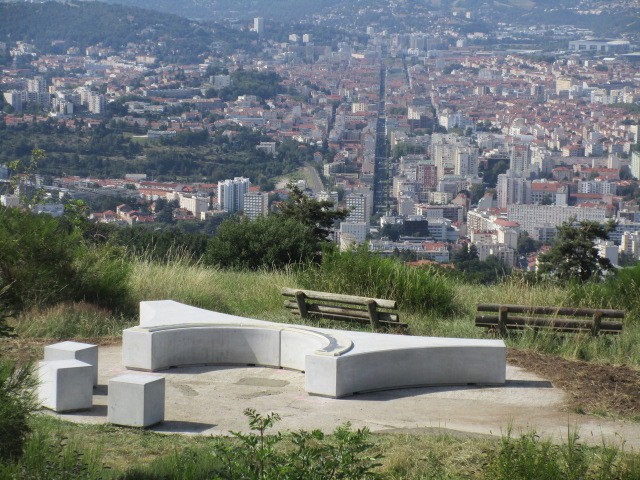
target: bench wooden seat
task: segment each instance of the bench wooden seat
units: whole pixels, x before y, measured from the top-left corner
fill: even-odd
[[[606,309],[596,309],[561,307],[533,306],[488,304],[480,304],[477,308],[478,312],[475,318],[475,326],[489,328],[497,331],[504,336],[508,330],[524,330],[528,329],[541,330],[546,329],[564,333],[573,333],[588,332],[595,336],[603,334],[620,334],[623,329],[623,322],[609,321],[602,319],[624,319],[625,311]],[[526,316],[513,316],[512,313],[528,315]],[[574,317],[589,318],[589,320],[582,320]],[[495,315],[489,315],[483,312],[495,313]]]
[[[380,299],[289,288],[283,288],[281,292],[283,296],[294,299],[284,301],[285,308],[291,310],[294,315],[299,315],[303,318],[321,318],[359,323],[370,323],[373,330],[377,330],[381,327],[395,327],[406,328],[408,324],[400,323],[397,311],[397,302],[393,300]]]

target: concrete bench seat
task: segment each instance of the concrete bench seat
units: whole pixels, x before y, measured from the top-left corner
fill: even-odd
[[[141,302],[140,326],[123,330],[123,362],[125,367],[136,370],[156,371],[179,366],[204,364],[225,365],[233,364],[288,368],[305,372],[305,390],[310,394],[337,398],[360,392],[427,385],[504,384],[506,372],[506,349],[503,340],[449,339],[335,330],[274,323],[223,314],[196,308],[171,301]]]
[[[164,421],[165,401],[165,379],[159,376],[144,374],[126,374],[111,379],[109,382],[108,413],[107,417],[109,422],[117,425],[135,427],[148,427]]]
[[[64,341],[44,347],[44,361],[71,360],[78,360],[93,366],[93,384],[95,387],[98,383],[98,349],[97,345],[71,341]]]
[[[37,391],[39,403],[44,407],[57,412],[66,412],[91,409],[92,405],[93,389],[93,366],[80,360],[68,359],[69,360],[40,361],[38,367],[38,387]]]
[[[252,365],[291,369],[305,371],[305,354],[316,352],[320,355],[333,355],[342,353],[353,346],[350,342],[321,332],[292,328],[277,324],[268,324],[263,325],[198,324],[168,325],[153,327],[134,327],[123,331],[123,364],[130,369],[148,371],[156,371],[175,367],[191,365]]]

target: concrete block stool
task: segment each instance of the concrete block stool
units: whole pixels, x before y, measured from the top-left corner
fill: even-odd
[[[165,396],[165,378],[161,376],[140,374],[126,374],[109,380],[108,399],[108,422],[119,425],[137,427],[147,427],[162,422],[164,418]]]
[[[93,366],[78,360],[61,360],[57,361],[47,361],[39,362],[38,373],[39,378],[38,399],[43,406],[57,412],[61,412],[90,409],[92,405],[93,393]]]
[[[73,359],[81,361],[93,366],[93,385],[98,385],[98,347],[95,345],[84,343],[70,341],[66,341],[50,345],[44,347],[44,361],[70,360]]]

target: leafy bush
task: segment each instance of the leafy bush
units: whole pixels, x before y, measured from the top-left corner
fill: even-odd
[[[385,258],[367,251],[366,246],[353,251],[344,252],[328,249],[324,252],[321,264],[317,268],[309,267],[300,274],[301,283],[308,289],[338,293],[392,299],[396,300],[401,309],[419,312],[431,312],[442,315],[448,315],[455,312],[454,291],[449,279],[440,269],[432,267],[424,268],[411,267],[391,258]]]
[[[131,264],[125,260],[126,256],[124,248],[105,246],[101,248],[87,248],[80,251],[74,263],[74,267],[76,274],[74,289],[74,300],[89,302],[102,307],[109,308],[124,313],[133,314],[136,307],[131,300],[129,279],[132,269]]]
[[[29,214],[15,209],[0,208],[0,288],[7,288],[3,299],[10,305],[20,309],[39,304],[46,304],[70,295],[75,273],[73,264],[81,244],[79,232],[66,230],[59,221],[49,216]]]
[[[382,478],[374,471],[379,465],[378,461],[381,455],[372,453],[368,429],[353,431],[348,424],[338,427],[332,436],[327,436],[318,430],[270,435],[266,433],[280,418],[276,413],[262,415],[248,408],[244,413],[248,417],[252,432],[248,434],[232,432],[235,441],[222,437],[215,438],[212,451],[201,449],[190,449],[161,458],[148,467],[129,470],[122,480],[134,480],[159,479],[163,480],[212,478],[222,480],[364,480]]]
[[[26,438],[30,431],[29,421],[31,414],[36,410],[36,402],[34,396],[35,380],[30,366],[18,367],[15,364],[0,360],[0,462],[17,458],[21,455]]]
[[[0,288],[3,292],[3,300],[9,307],[21,310],[68,300],[86,300],[104,306],[124,311],[131,311],[128,289],[130,266],[125,260],[123,251],[111,247],[91,248],[84,242],[80,229],[73,226],[66,218],[58,219],[45,215],[37,215],[15,209],[0,208]]]
[[[589,282],[584,283],[572,282],[569,286],[572,300],[576,305],[580,305],[597,308],[604,308],[625,309],[627,322],[640,322],[640,265],[619,269],[615,275],[609,275],[603,283]]]
[[[187,256],[193,260],[197,260],[204,255],[210,236],[203,233],[189,233],[181,230],[177,227],[160,228],[156,225],[136,225],[129,227],[123,227],[106,224],[91,224],[85,232],[85,236],[90,242],[101,243],[107,243],[123,247],[130,256],[148,259],[161,263],[174,259],[178,256],[182,259]],[[169,206],[168,211],[170,216],[172,210]]]
[[[249,417],[251,430],[258,433],[233,433],[239,442],[238,446],[222,440],[214,445],[213,456],[221,461],[222,467],[217,473],[221,479],[285,479],[290,480],[371,479],[380,478],[372,471],[378,464],[379,455],[368,456],[367,451],[373,446],[368,442],[369,430],[365,429],[352,431],[348,423],[335,430],[333,438],[326,437],[320,430],[298,432],[285,436],[280,433],[273,435],[266,435],[266,431],[281,418],[275,413],[264,416],[248,408],[244,414]],[[284,450],[277,448],[287,438],[293,445],[293,449]]]
[[[220,226],[216,236],[209,243],[204,260],[207,264],[225,268],[256,270],[262,268],[283,268],[291,264],[301,263],[316,257],[318,248],[310,227],[301,224],[297,221],[292,219],[284,219],[275,215],[250,220],[246,218],[224,221]]]
[[[494,284],[508,276],[511,272],[511,268],[505,264],[497,257],[493,255],[489,255],[484,261],[480,261],[476,247],[472,244],[470,248],[465,244],[453,254],[452,261],[455,267],[454,275],[458,276],[464,281],[468,283],[489,284]]]

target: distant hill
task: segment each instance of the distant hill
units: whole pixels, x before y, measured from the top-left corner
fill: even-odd
[[[98,44],[116,49],[124,47],[130,42],[147,44],[145,53],[168,59],[186,63],[197,62],[200,56],[216,48],[233,48],[245,46],[250,49],[250,34],[234,31],[213,22],[199,23],[180,16],[127,6],[96,2],[61,3],[57,2],[35,3],[18,2],[0,4],[0,41],[25,41],[35,44],[42,53],[60,53],[73,46],[83,49],[88,46]]]
[[[493,21],[502,21],[531,26],[546,24],[570,24],[580,27],[592,29],[597,35],[616,36],[625,33],[640,33],[640,7],[637,0],[620,0],[612,4],[607,0],[408,0],[408,6],[424,7],[435,10],[469,10],[475,13],[484,13],[484,18]],[[152,9],[198,19],[235,19],[247,22],[258,15],[278,22],[308,20],[312,15],[326,13],[332,10],[344,13],[351,12],[355,15],[361,8],[387,6],[391,2],[384,0],[178,0],[105,0],[114,3]],[[598,15],[584,12],[598,10],[603,12]]]
[[[254,17],[259,16],[280,21],[296,21],[304,17],[324,10],[329,7],[344,3],[344,0],[106,0],[114,3],[145,8],[182,15],[187,17],[207,20],[221,18],[230,19],[249,20]]]

